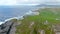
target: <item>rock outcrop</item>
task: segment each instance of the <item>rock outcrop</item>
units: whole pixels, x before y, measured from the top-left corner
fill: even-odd
[[[0,34],[14,34],[16,30],[15,27],[17,20],[18,19],[12,19],[14,20],[6,21],[4,24],[0,25]]]

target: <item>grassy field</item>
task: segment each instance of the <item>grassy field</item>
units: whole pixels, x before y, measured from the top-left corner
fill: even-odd
[[[39,15],[29,16],[24,17],[24,19],[22,20],[17,21],[20,23],[22,23],[15,28],[17,28],[16,33],[17,34],[55,34],[54,29],[54,25],[59,24],[60,24],[60,8],[46,8],[37,10],[40,14]]]

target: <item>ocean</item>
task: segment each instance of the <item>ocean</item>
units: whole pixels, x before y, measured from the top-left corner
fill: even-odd
[[[5,21],[5,20],[10,18],[23,16],[25,13],[33,10],[37,8],[37,6],[0,6],[0,23],[1,21]]]

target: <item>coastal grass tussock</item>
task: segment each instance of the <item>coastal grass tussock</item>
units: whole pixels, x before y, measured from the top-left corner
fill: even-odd
[[[17,34],[56,34],[55,27],[56,24],[60,24],[60,8],[46,8],[42,9],[37,11],[39,11],[39,15],[29,16],[25,17],[22,21],[21,19],[19,22],[20,23],[21,20],[21,23],[20,25],[16,26],[16,30],[17,28],[16,33]],[[58,27],[57,26],[57,28],[58,28]]]

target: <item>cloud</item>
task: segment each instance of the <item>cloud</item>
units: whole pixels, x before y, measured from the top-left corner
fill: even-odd
[[[60,0],[46,0],[46,2],[60,2]]]
[[[18,5],[19,3],[22,4],[20,3],[25,4],[35,4],[42,3],[42,0],[17,0]]]
[[[26,4],[39,4],[47,2],[60,2],[60,0],[0,0],[0,5],[15,5]]]
[[[37,4],[41,3],[50,2],[60,2],[60,0],[16,0],[16,3],[21,4],[30,4],[28,3],[34,4],[39,3]]]
[[[16,0],[0,0],[0,5],[16,5]]]
[[[60,5],[60,0],[46,0],[45,3],[45,4],[52,5]]]
[[[42,2],[42,0],[0,0],[0,5],[18,5],[21,4],[19,5],[24,4],[37,4]]]

